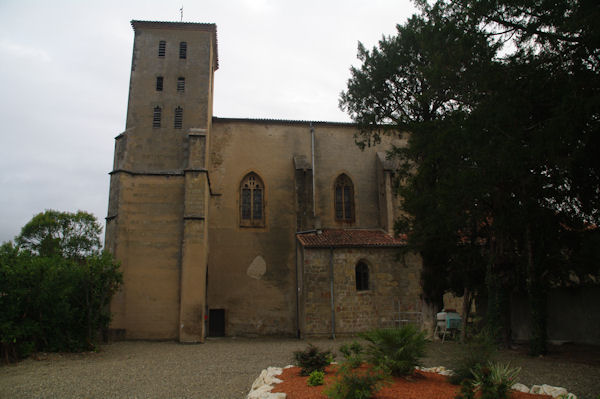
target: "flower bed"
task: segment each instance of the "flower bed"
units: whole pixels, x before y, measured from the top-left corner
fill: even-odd
[[[416,370],[411,376],[404,378],[397,377],[393,378],[377,392],[374,398],[383,399],[401,398],[406,399],[454,399],[460,388],[449,383],[446,376],[435,373]],[[323,392],[326,386],[335,380],[335,366],[328,366],[323,386],[310,387],[307,383],[307,377],[301,376],[299,367],[290,367],[283,370],[282,374],[277,376],[282,382],[274,385],[271,393],[286,393],[286,399],[327,399]],[[513,391],[510,397],[512,399],[552,399],[550,395],[542,395]]]

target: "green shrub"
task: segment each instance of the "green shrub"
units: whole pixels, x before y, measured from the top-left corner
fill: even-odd
[[[294,358],[297,366],[301,367],[301,375],[306,376],[317,370],[320,371],[324,371],[325,367],[331,363],[333,356],[330,350],[323,351],[311,344],[303,351],[298,351],[294,352]]]
[[[455,399],[473,399],[475,398],[475,394],[473,389],[472,380],[468,379],[464,379],[461,383],[461,389],[459,393],[455,397]]]
[[[324,391],[325,395],[332,399],[367,399],[372,398],[374,394],[378,391],[386,380],[386,376],[381,370],[375,369],[364,371],[359,371],[346,367],[341,367],[338,373],[338,377],[335,382]]]
[[[358,342],[355,341],[350,344],[344,344],[340,346],[339,350],[345,358],[345,363],[351,368],[358,368],[363,362],[363,353],[364,349],[362,345]]]
[[[0,356],[5,361],[15,361],[36,351],[77,351],[93,349],[101,330],[108,327],[110,316],[108,306],[121,281],[121,276],[117,264],[108,253],[93,255],[80,259],[68,259],[56,255],[49,257],[41,256],[16,248],[10,243],[5,243],[0,248]]]
[[[370,343],[366,349],[366,353],[370,362],[375,365],[388,370],[391,375],[398,376],[410,374],[419,363],[419,358],[424,356],[426,342],[424,332],[420,331],[413,325],[407,325],[397,329],[382,329],[374,330],[360,335]]]
[[[324,371],[314,370],[316,371],[311,372],[310,374],[307,382],[309,386],[314,386],[323,385],[325,373]]]
[[[460,385],[463,381],[473,379],[472,371],[483,366],[492,360],[497,350],[497,346],[492,335],[485,332],[479,333],[470,340],[460,352],[460,356],[452,366],[454,373],[448,380],[455,385]]]
[[[509,364],[504,364],[488,362],[487,366],[480,366],[472,370],[473,377],[469,385],[469,380],[463,381],[461,391],[457,398],[465,399],[469,399],[473,398],[476,391],[480,392],[480,399],[506,399],[509,397],[510,389],[515,382],[521,368],[511,368]],[[470,384],[471,393],[468,392]]]

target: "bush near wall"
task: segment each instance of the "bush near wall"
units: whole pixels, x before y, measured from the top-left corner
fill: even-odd
[[[36,351],[72,351],[93,350],[99,337],[99,333],[108,326],[110,315],[108,306],[113,295],[121,284],[122,278],[118,265],[108,253],[93,254],[81,259],[72,259],[59,256],[40,256],[29,251],[21,251],[11,243],[4,243],[0,248],[0,333],[1,355],[4,361],[14,361]]]

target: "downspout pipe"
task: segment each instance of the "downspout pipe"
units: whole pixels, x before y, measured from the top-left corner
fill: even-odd
[[[334,292],[334,275],[333,262],[334,248],[330,247],[329,265],[330,279],[330,292],[331,314],[331,336],[335,341],[335,315]]]
[[[315,131],[312,122],[310,122],[311,142],[311,155],[312,177],[312,200],[313,216],[313,220],[316,216],[316,207],[315,200],[316,196],[315,187],[315,180],[316,176],[315,169]]]
[[[300,325],[300,313],[299,294],[300,290],[299,281],[299,262],[303,262],[303,257],[300,253],[300,249],[297,236],[296,239],[296,254],[295,271],[296,295],[296,319],[297,337],[299,340],[301,336]]]

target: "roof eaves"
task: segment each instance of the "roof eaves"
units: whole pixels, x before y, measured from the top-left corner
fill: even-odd
[[[316,126],[334,126],[357,127],[358,125],[352,122],[319,121],[284,119],[258,118],[229,118],[219,117],[213,116],[212,121],[217,122],[245,123],[264,124],[273,124],[296,125],[308,125],[312,124]]]

